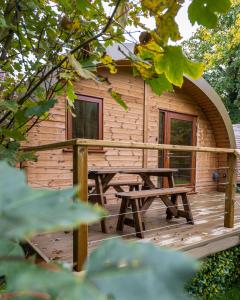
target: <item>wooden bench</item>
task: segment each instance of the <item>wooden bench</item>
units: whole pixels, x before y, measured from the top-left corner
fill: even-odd
[[[119,188],[122,186],[129,186],[129,190],[133,191],[134,190],[139,190],[139,186],[143,184],[142,183],[137,181],[128,181],[124,180],[126,181],[115,181],[109,182],[108,187],[114,187],[117,192],[122,192],[122,189]],[[94,188],[95,186],[95,182],[91,182],[89,183],[88,184],[88,189],[90,190]]]
[[[123,231],[124,224],[135,228],[136,236],[140,238],[144,238],[143,232],[145,229],[145,225],[143,221],[141,216],[149,207],[155,198],[158,197],[162,200],[167,207],[167,219],[171,219],[172,216],[179,217],[184,217],[189,224],[194,224],[189,201],[187,197],[187,193],[191,192],[191,188],[181,187],[174,187],[172,188],[156,189],[136,191],[125,192],[117,193],[116,196],[122,200],[119,215],[117,226],[117,231]],[[184,210],[179,210],[177,206],[177,196],[181,196],[182,201]],[[133,219],[126,217],[127,210],[129,203],[131,208],[132,212]],[[141,208],[142,199],[145,199],[144,203]],[[172,199],[169,198],[170,195]]]
[[[113,187],[116,191],[120,193],[124,191],[123,190],[122,186],[127,186],[129,187],[129,191],[139,191],[140,187],[143,184],[139,181],[128,181],[124,180],[126,181],[113,181],[108,183],[107,188]],[[96,186],[94,182],[88,184],[89,197],[89,202],[93,203],[97,203],[102,206],[105,207],[105,203],[106,205],[107,203],[105,195],[101,198],[99,195],[94,193],[95,186]],[[101,228],[103,233],[108,233],[108,230],[105,217],[101,221]],[[92,191],[92,195],[91,193]]]
[[[113,187],[118,193],[123,192],[122,186],[127,186],[129,187],[129,191],[136,191],[140,190],[140,185],[143,183],[136,181],[114,181],[108,183],[107,188]],[[100,205],[104,205],[99,201],[100,199],[95,194],[91,195],[91,193],[95,187],[95,183],[93,182],[92,182],[88,184],[89,200],[89,202],[94,203],[99,203]],[[107,204],[106,198],[104,195],[104,204]]]

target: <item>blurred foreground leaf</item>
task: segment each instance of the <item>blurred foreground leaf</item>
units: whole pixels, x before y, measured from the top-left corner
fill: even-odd
[[[89,260],[86,265],[86,278],[95,285],[98,289],[117,300],[124,300],[128,299],[135,300],[145,299],[152,300],[160,299],[169,300],[186,300],[187,297],[184,291],[184,283],[193,275],[196,268],[196,264],[193,259],[179,252],[163,249],[152,244],[138,243],[128,243],[116,239],[105,242],[90,255]]]
[[[103,214],[103,210],[99,208],[90,206],[83,203],[75,202],[72,200],[76,192],[74,188],[61,190],[33,189],[26,184],[24,172],[11,167],[4,162],[0,162],[0,236],[2,237],[20,239],[34,235],[40,232],[58,231],[60,230],[72,228],[84,223],[85,224],[97,221]]]
[[[7,281],[7,289],[5,295],[12,292],[22,292],[41,293],[50,299],[69,300],[77,300],[81,299],[92,300],[108,300],[112,299],[117,300],[154,300],[158,299],[171,300],[186,300],[187,297],[184,291],[184,284],[193,274],[195,270],[196,264],[193,259],[181,253],[162,249],[151,244],[137,243],[127,243],[116,239],[102,243],[102,245],[92,252],[86,265],[86,271],[77,276],[70,271],[58,266],[48,269],[25,262],[9,262],[0,264],[0,273],[5,274]]]

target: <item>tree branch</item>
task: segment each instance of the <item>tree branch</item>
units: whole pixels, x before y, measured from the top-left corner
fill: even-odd
[[[115,15],[120,4],[121,0],[118,0],[114,9],[111,15],[108,20],[108,21],[104,27],[99,33],[85,41],[73,49],[68,53],[72,54],[75,53],[75,52],[84,47],[84,46],[97,39],[106,32],[112,23]],[[50,70],[40,79],[36,85],[31,88],[23,97],[19,99],[18,103],[21,105],[40,85],[55,71],[68,59],[66,55],[59,63]]]

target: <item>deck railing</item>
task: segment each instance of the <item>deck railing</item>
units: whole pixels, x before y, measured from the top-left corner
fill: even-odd
[[[227,165],[228,169],[227,182],[225,196],[224,226],[228,228],[234,228],[234,208],[236,184],[236,164],[237,158],[240,154],[237,149],[207,147],[189,146],[176,145],[156,144],[132,142],[109,141],[105,140],[73,139],[60,142],[36,146],[26,147],[23,148],[24,151],[42,151],[58,149],[71,148],[73,149],[73,184],[79,186],[78,193],[78,199],[84,202],[88,202],[88,148],[91,147],[117,148],[151,150],[172,150],[176,151],[199,152],[222,154],[227,154]],[[73,263],[75,271],[81,271],[84,263],[88,255],[88,225],[82,225],[74,231],[73,238]]]

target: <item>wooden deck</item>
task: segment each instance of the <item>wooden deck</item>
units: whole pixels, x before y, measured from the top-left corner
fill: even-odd
[[[170,221],[166,221],[165,208],[162,202],[157,198],[144,217],[146,227],[145,238],[142,240],[135,237],[134,229],[127,226],[124,227],[124,232],[121,237],[130,240],[137,240],[140,242],[151,242],[159,246],[169,247],[185,251],[194,256],[200,258],[208,255],[231,247],[240,243],[240,208],[237,202],[235,206],[235,227],[231,229],[223,227],[224,209],[224,193],[212,192],[208,193],[201,193],[189,195],[195,224],[193,225],[187,224],[184,218],[175,218]],[[31,240],[31,244],[40,255],[46,260],[62,261],[72,263],[72,232],[60,232],[60,233],[40,235]],[[107,204],[109,212],[108,225],[109,233],[105,234],[101,232],[99,223],[89,226],[89,247],[90,251],[96,247],[102,240],[110,239],[116,237],[116,221],[120,203],[116,202]],[[238,193],[236,199],[240,201],[240,197]]]

